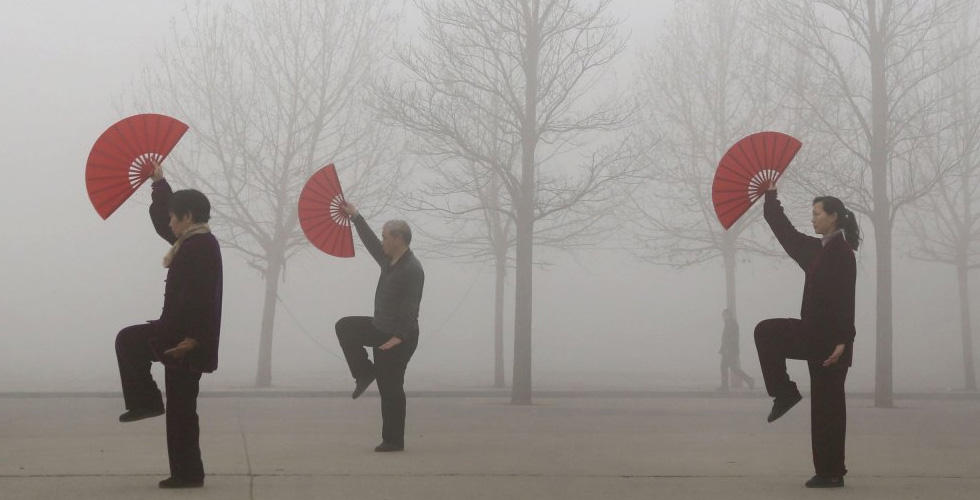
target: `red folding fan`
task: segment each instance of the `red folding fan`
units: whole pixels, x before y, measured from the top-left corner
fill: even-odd
[[[163,161],[187,130],[187,125],[173,118],[157,114],[141,114],[126,118],[114,124],[101,135],[95,143],[89,155],[86,167],[86,185],[90,200],[101,217],[105,220],[142,185],[152,175],[153,167],[150,160]]]
[[[308,180],[301,192],[298,203],[298,212],[300,224],[309,241],[325,253],[339,257],[354,257],[354,249],[350,218],[340,205],[345,200],[334,164],[329,164],[318,171]]]
[[[725,229],[729,229],[751,206],[755,201],[764,195],[770,184],[779,178],[802,146],[800,141],[783,133],[769,131],[752,134],[742,139],[732,146],[721,159],[715,174],[712,189],[712,197],[717,217]]]

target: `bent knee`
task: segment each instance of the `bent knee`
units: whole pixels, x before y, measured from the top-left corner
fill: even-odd
[[[757,324],[754,330],[754,337],[756,342],[769,336],[778,329],[776,326],[779,321],[778,319],[768,319],[762,321]]]
[[[353,321],[353,317],[344,317],[335,322],[335,331],[337,336],[340,337],[349,333],[351,329],[351,325]]]
[[[115,341],[115,345],[117,349],[130,343],[131,343],[134,337],[133,332],[133,327],[128,327],[123,329],[118,332]]]

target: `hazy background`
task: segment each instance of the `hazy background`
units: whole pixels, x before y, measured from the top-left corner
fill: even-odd
[[[153,231],[146,212],[150,188],[143,188],[106,222],[97,215],[85,193],[84,166],[94,139],[123,115],[118,102],[144,66],[152,63],[184,6],[180,1],[0,1],[0,212],[3,216],[0,261],[0,391],[41,390],[117,390],[118,384],[113,342],[118,329],[159,316],[165,271],[160,262],[168,247]],[[679,270],[642,263],[625,251],[597,249],[570,256],[538,248],[535,253],[555,264],[534,274],[534,372],[536,389],[713,389],[717,386],[724,285],[720,262]],[[356,258],[344,261],[310,249],[290,261],[280,295],[287,307],[278,310],[273,358],[274,386],[313,389],[349,389],[350,381],[332,327],[341,316],[370,314],[378,269],[360,246]],[[463,265],[421,254],[427,277],[421,315],[421,341],[407,376],[409,389],[489,387],[493,380],[493,274],[489,265]],[[908,259],[900,236],[895,242],[895,391],[946,390],[963,384],[954,271]],[[219,370],[204,382],[205,389],[251,387],[255,377],[263,282],[232,250],[225,250],[224,310]],[[788,258],[740,262],[737,279],[743,368],[761,383],[751,332],[759,319],[798,316],[804,274]],[[616,0],[612,12],[622,18],[621,34],[630,34],[626,55],[614,67],[619,86],[628,86],[638,54],[651,50],[674,2],[669,0]],[[874,254],[870,244],[859,252],[856,348],[849,389],[868,392],[874,384]],[[809,229],[809,199],[783,199],[796,226]],[[508,293],[505,330],[509,382],[513,299]],[[368,221],[377,229],[387,218],[414,218],[392,210]],[[402,36],[411,36],[414,20],[409,2]],[[805,364],[792,363],[792,373],[806,385]]]

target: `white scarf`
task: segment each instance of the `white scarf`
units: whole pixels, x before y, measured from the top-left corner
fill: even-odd
[[[199,234],[206,234],[211,232],[211,231],[207,223],[198,223],[189,226],[173,245],[172,247],[163,258],[163,266],[168,269],[171,265],[184,240],[192,236]]]
[[[844,234],[842,229],[838,229],[828,235],[826,235],[821,238],[821,243],[823,247],[826,247],[829,242],[834,238],[840,234],[840,235]]]

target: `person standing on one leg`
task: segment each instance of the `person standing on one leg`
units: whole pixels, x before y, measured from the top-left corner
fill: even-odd
[[[126,410],[118,419],[122,422],[132,422],[166,413],[167,442],[171,476],[158,484],[162,488],[203,487],[204,473],[200,450],[197,399],[202,372],[213,372],[217,368],[222,296],[222,264],[219,243],[209,230],[210,204],[205,195],[195,190],[173,191],[163,176],[162,167],[156,163],[152,179],[152,201],[149,211],[156,232],[173,246],[162,261],[167,270],[163,309],[160,319],[122,329],[117,336],[115,344]],[[150,370],[152,361],[161,361],[165,366],[166,409]]]
[[[739,327],[734,315],[730,309],[725,309],[722,313],[724,324],[721,347],[719,351],[721,355],[721,385],[718,390],[724,392],[729,391],[729,374],[733,378],[732,382],[743,381],[747,384],[750,390],[754,389],[754,380],[743,371],[740,366],[739,331]]]
[[[410,248],[412,234],[407,222],[399,220],[388,221],[383,227],[380,242],[353,204],[345,203],[343,207],[350,217],[363,244],[381,267],[381,274],[377,285],[373,317],[359,316],[341,318],[336,325],[336,332],[355,383],[352,398],[357,399],[373,381],[377,380],[382,406],[382,443],[374,449],[378,452],[400,451],[404,449],[404,438],[406,399],[403,386],[406,368],[418,344],[419,331],[418,318],[424,282],[424,273],[421,265]],[[369,358],[365,347],[373,347],[373,363]]]
[[[790,380],[786,367],[786,359],[807,360],[811,381],[811,431],[813,458],[816,475],[805,483],[807,487],[842,487],[847,470],[844,463],[846,416],[844,385],[853,356],[856,268],[854,252],[860,243],[860,233],[853,213],[836,197],[819,197],[813,200],[812,221],[814,230],[821,238],[807,236],[796,230],[786,216],[778,200],[775,186],[771,186],[765,195],[764,216],[784,250],[798,263],[805,273],[805,280],[800,319],[768,319],[758,324],[755,330],[755,339],[766,388],[774,403],[768,418],[769,423],[778,419],[802,399],[795,383]]]

